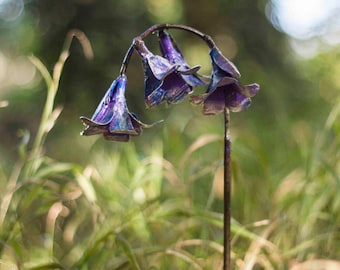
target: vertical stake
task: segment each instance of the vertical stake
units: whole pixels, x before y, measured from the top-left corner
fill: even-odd
[[[231,141],[229,131],[230,117],[228,108],[225,108],[224,113],[224,122],[225,126],[224,133],[224,247],[223,256],[224,254],[223,269],[226,270],[231,270],[231,247],[230,242],[231,238],[230,235],[231,229],[230,231],[231,221]]]

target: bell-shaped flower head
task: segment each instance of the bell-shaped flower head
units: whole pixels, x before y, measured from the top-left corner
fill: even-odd
[[[169,104],[172,103],[177,103],[183,100],[186,96],[188,94],[192,92],[192,86],[188,84],[186,80],[183,79],[182,74],[187,75],[194,73],[197,70],[181,70],[180,65],[176,63],[172,63],[167,59],[161,56],[155,55],[147,49],[144,42],[139,39],[135,39],[134,43],[137,51],[141,57],[144,69],[145,79],[145,102],[148,108],[155,106],[165,101]]]
[[[211,81],[205,94],[198,96],[192,96],[190,101],[194,104],[203,104],[203,113],[207,115],[214,115],[223,112],[226,107],[233,112],[239,112],[249,107],[251,103],[251,99],[258,91],[260,87],[255,83],[243,86],[236,80],[241,76],[235,65],[224,56],[222,54],[215,46],[210,50],[210,54],[212,61],[212,76]]]
[[[128,141],[131,136],[139,136],[142,132],[142,127],[148,127],[151,125],[147,125],[139,121],[134,114],[130,113],[127,106],[125,96],[125,92],[127,81],[126,75],[120,75],[111,85],[98,106],[91,119],[84,117],[80,117],[81,121],[85,124],[86,128],[81,134],[87,136],[98,134],[103,134],[104,138],[108,140],[119,141]]]
[[[158,33],[160,48],[163,57],[167,59],[171,64],[179,65],[178,71],[179,70],[181,71],[180,75],[187,84],[193,87],[208,84],[199,78],[197,72],[200,68],[200,66],[195,66],[191,68],[189,66],[186,62],[182,53],[177,44],[174,40],[171,35],[164,30],[160,30]]]

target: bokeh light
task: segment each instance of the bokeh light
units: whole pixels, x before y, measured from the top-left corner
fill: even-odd
[[[336,0],[326,0],[328,1],[320,0],[272,0],[269,7],[268,14],[275,27],[295,38],[302,39],[307,39],[316,36],[325,34],[328,32],[340,32],[340,20],[338,15],[340,8],[340,1]]]
[[[24,5],[23,0],[0,0],[0,20],[4,21],[5,22],[12,22],[16,20],[22,14],[24,10]]]

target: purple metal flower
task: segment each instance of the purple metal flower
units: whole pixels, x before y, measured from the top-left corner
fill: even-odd
[[[243,86],[236,80],[241,76],[235,65],[225,57],[222,54],[215,46],[210,50],[210,54],[212,61],[212,68],[213,68],[211,81],[205,94],[198,96],[192,96],[190,101],[194,104],[203,104],[203,113],[206,115],[214,115],[223,112],[226,107],[233,112],[239,112],[249,107],[251,103],[251,99],[258,91],[260,87],[255,83]]]
[[[83,116],[79,118],[86,126],[85,130],[80,134],[87,136],[99,134],[103,134],[105,139],[115,141],[129,141],[130,136],[139,136],[142,132],[142,127],[151,127],[139,121],[134,114],[130,113],[127,106],[125,96],[125,92],[127,81],[126,75],[121,75],[113,82],[101,101],[91,119]]]
[[[138,39],[134,41],[136,50],[142,58],[142,62],[144,67],[145,79],[145,102],[148,108],[155,106],[165,101],[169,104],[172,103],[177,103],[183,100],[187,94],[192,93],[192,86],[181,76],[186,75],[191,75],[197,72],[198,68],[190,69],[185,69],[178,63],[172,63],[166,58],[156,55],[149,51],[142,40]]]
[[[187,84],[192,87],[208,84],[202,80],[198,77],[197,72],[200,68],[200,66],[195,66],[191,68],[189,66],[186,62],[181,51],[176,43],[171,36],[165,30],[160,30],[158,33],[159,40],[161,53],[164,58],[168,59],[171,64],[179,65],[178,71],[179,70],[181,71],[180,75]]]

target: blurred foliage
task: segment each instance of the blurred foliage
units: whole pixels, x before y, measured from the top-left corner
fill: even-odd
[[[290,48],[288,37],[274,29],[268,18],[268,1],[204,0],[138,0],[116,1],[82,0],[65,1],[51,0],[12,1],[18,4],[25,3],[21,15],[15,20],[0,20],[0,101],[8,101],[8,106],[0,108],[0,200],[0,265],[11,269],[108,269],[168,269],[170,264],[174,269],[220,269],[222,258],[222,223],[221,180],[223,148],[223,117],[202,117],[200,108],[189,106],[187,101],[175,106],[145,110],[143,99],[143,75],[139,59],[135,56],[129,66],[127,98],[130,110],[136,112],[142,121],[150,122],[164,118],[164,124],[145,130],[143,135],[127,144],[107,142],[101,138],[79,138],[82,126],[78,118],[81,114],[90,116],[113,79],[117,76],[123,57],[133,38],[154,23],[180,23],[192,26],[212,36],[218,46],[240,69],[243,83],[259,82],[261,89],[248,110],[231,116],[231,129],[233,141],[233,193],[232,202],[233,222],[232,259],[238,269],[286,269],[291,261],[315,258],[339,259],[339,202],[340,148],[339,45],[322,52],[310,59],[299,58]],[[209,58],[200,41],[188,34],[171,30],[190,64],[203,64],[202,71],[209,75]],[[84,43],[74,42],[69,48],[70,58],[59,58],[65,39],[71,29],[79,29],[85,33],[91,44],[94,54],[92,61],[84,56]],[[58,60],[63,67],[62,73],[56,75],[55,64]],[[157,42],[151,38],[147,44],[157,52]]]

